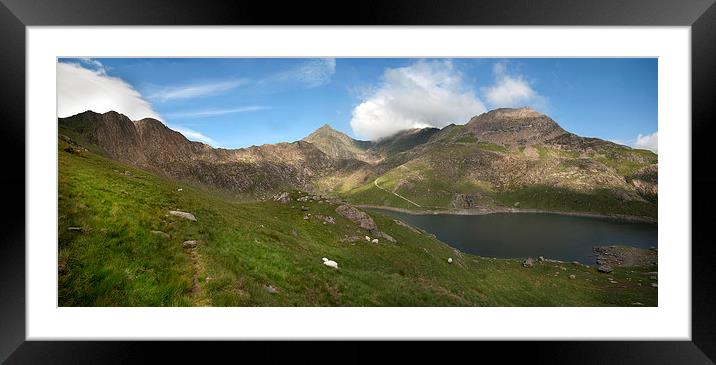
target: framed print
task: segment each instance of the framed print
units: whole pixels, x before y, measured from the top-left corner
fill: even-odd
[[[338,340],[332,350],[361,358],[346,340],[467,340],[485,351],[502,351],[515,345],[542,356],[567,356],[555,362],[585,362],[710,363],[716,354],[713,327],[713,251],[704,228],[711,200],[707,142],[713,108],[716,8],[708,1],[685,4],[629,2],[586,3],[448,3],[435,10],[425,3],[382,3],[325,21],[306,7],[289,16],[270,17],[263,6],[249,2],[218,4],[209,12],[190,3],[99,4],[80,1],[31,3],[3,0],[3,108],[8,171],[3,178],[9,204],[3,248],[1,357],[10,363],[132,361],[160,340]],[[241,344],[269,352],[280,344]],[[161,343],[165,353],[184,346],[180,343]],[[324,344],[306,345],[320,353]]]

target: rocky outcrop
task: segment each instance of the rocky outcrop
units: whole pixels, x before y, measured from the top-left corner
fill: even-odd
[[[337,207],[335,211],[340,215],[345,218],[359,226],[361,228],[372,232],[378,230],[377,226],[373,220],[367,213],[363,212],[352,206],[344,204]]]

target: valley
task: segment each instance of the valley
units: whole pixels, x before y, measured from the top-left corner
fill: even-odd
[[[541,262],[531,268],[523,268],[522,259],[497,259],[471,255],[454,249],[428,233],[386,215],[370,213],[378,228],[392,237],[396,243],[379,237],[379,243],[366,242],[364,235],[375,236],[335,212],[340,202],[330,199],[297,201],[311,194],[290,192],[291,201],[246,202],[163,178],[140,169],[107,159],[91,151],[78,150],[60,139],[58,148],[59,166],[59,306],[605,306],[657,305],[657,290],[649,286],[652,267],[617,268],[610,274],[599,273],[594,266]],[[173,210],[191,212],[197,219],[193,221],[168,214]],[[339,262],[337,270],[326,267],[321,261],[322,256]],[[196,247],[184,246],[185,241],[197,241]],[[336,220],[332,225],[321,218],[330,216]],[[620,284],[612,284],[608,278],[614,278]]]

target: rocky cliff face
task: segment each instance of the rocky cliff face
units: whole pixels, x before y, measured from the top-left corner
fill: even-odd
[[[295,188],[309,191],[314,189],[313,181],[341,167],[335,161],[308,142],[283,143],[231,150],[227,149],[215,149],[203,143],[189,141],[183,135],[168,128],[160,121],[148,118],[132,122],[125,116],[115,112],[101,114],[88,111],[68,118],[59,118],[60,134],[64,131],[79,135],[82,139],[97,146],[111,158],[173,178],[202,184],[234,192],[263,195],[268,192],[284,188]]]

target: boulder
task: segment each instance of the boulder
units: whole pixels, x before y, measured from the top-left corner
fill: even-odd
[[[390,242],[395,243],[396,241],[393,237],[384,232],[380,231],[382,232],[379,232],[380,236]]]
[[[534,259],[530,258],[528,258],[522,263],[523,267],[528,268],[530,268],[534,266]]]
[[[196,220],[195,216],[191,213],[179,211],[169,211],[169,214],[186,219],[193,221],[197,221]]]
[[[265,287],[265,289],[268,293],[273,294],[279,293],[278,292],[278,290],[274,287],[270,285],[269,285]]]
[[[198,241],[194,240],[186,240],[188,241],[184,241],[182,245],[183,248],[191,249],[195,248],[198,244]]]
[[[602,265],[598,267],[598,271],[604,273],[609,273],[613,271],[613,268],[607,265]]]
[[[337,207],[336,212],[340,215],[357,225],[361,228],[371,231],[372,230],[377,230],[377,226],[371,217],[367,214],[349,205],[345,204]]]
[[[574,274],[570,274],[569,277],[571,279],[576,279],[576,276]]]

